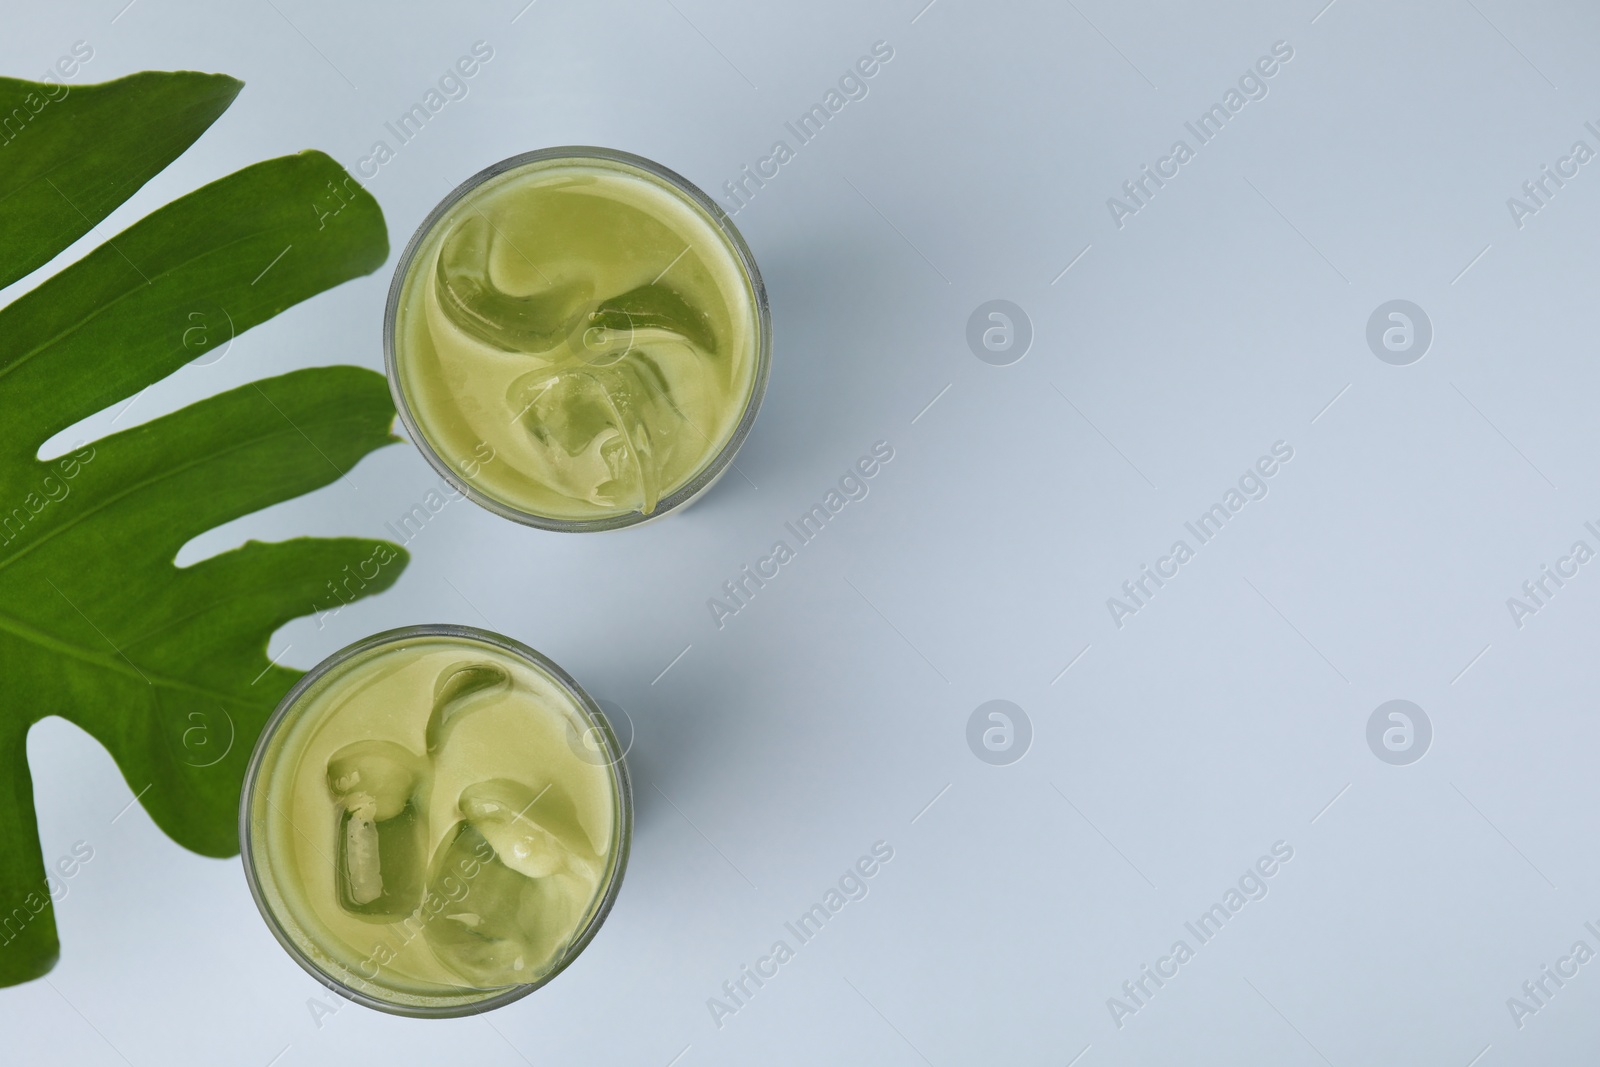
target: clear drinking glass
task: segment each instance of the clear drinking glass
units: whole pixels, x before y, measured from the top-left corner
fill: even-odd
[[[770,360],[770,316],[765,288],[750,250],[723,209],[687,179],[643,157],[596,147],[560,147],[531,152],[498,162],[459,185],[425,219],[399,259],[389,294],[383,334],[386,368],[400,420],[429,463],[468,498],[500,515],[531,526],[560,531],[611,530],[657,519],[699,498],[724,473],[752,427],[767,384]]]
[[[412,1017],[452,1017],[482,1012],[516,1000],[556,977],[593,938],[612,907],[626,866],[632,832],[632,798],[622,747],[601,709],[566,672],[535,650],[500,635],[464,626],[432,625],[387,630],[329,656],[292,687],[262,731],[244,779],[240,812],[241,855],[249,888],[271,932],[298,963],[332,991],[371,1008]]]

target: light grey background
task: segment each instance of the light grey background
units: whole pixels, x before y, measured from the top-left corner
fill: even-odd
[[[1600,923],[1594,633],[1600,622],[1600,562],[1590,562],[1519,629],[1505,603],[1599,521],[1595,286],[1600,162],[1588,164],[1519,229],[1506,202],[1600,121],[1600,9],[1569,0],[975,3],[499,0],[461,5],[98,0],[7,12],[0,70],[35,77],[80,39],[95,48],[78,81],[150,68],[220,70],[246,80],[240,100],[194,147],[63,258],[69,261],[161,203],[257,159],[317,146],[351,168],[476,40],[495,52],[471,86],[369,180],[397,248],[450,186],[502,156],[564,142],[615,146],[660,160],[716,195],[881,39],[895,57],[737,216],[771,290],[775,363],[764,410],[731,475],[691,511],[634,531],[577,538],[520,528],[458,501],[411,541],[414,561],[393,592],[275,634],[271,652],[299,668],[376,629],[434,620],[486,625],[539,647],[634,720],[638,815],[633,857],[616,910],[588,952],[549,988],[490,1016],[451,1022],[405,1021],[329,1001],[268,936],[237,863],[188,855],[155,830],[103,749],[59,719],[40,723],[28,740],[47,860],[88,841],[96,852],[57,908],[64,956],[47,980],[0,991],[8,1062],[86,1064],[431,1062],[701,1064],[1549,1064],[1591,1056],[1600,1012],[1600,962],[1590,962],[1519,1028],[1506,1002]],[[253,378],[336,361],[378,368],[387,269],[301,305],[65,438],[121,428]],[[180,559],[302,533],[379,535],[438,483],[417,452],[405,444],[371,455],[344,482],[200,537]],[[705,604],[880,439],[895,457],[814,543],[719,631]],[[878,840],[895,849],[862,901],[851,903],[719,1029],[706,1005]],[[1105,603],[1176,540],[1279,440],[1294,458],[1121,629]],[[1281,40],[1294,58],[1121,229],[1106,205]],[[1035,332],[1025,359],[992,367],[967,349],[968,314],[994,298],[1022,306]],[[1367,316],[1394,298],[1422,306],[1435,332],[1425,359],[1393,367],[1367,348]],[[1392,698],[1424,708],[1434,737],[1420,762],[1390,766],[1367,748],[1367,718]],[[968,717],[997,698],[1025,709],[1033,743],[1021,761],[992,766],[967,748]],[[1206,946],[1184,929],[1280,840],[1294,855]],[[1196,955],[1119,1028],[1106,1002],[1181,937]]]

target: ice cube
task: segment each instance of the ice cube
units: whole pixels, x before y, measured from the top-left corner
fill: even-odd
[[[415,805],[409,802],[396,817],[378,822],[347,809],[341,817],[336,866],[336,884],[341,907],[353,915],[374,922],[392,922],[414,911],[421,901],[425,875],[425,849],[422,837],[423,824]]]
[[[602,338],[586,358],[531,371],[512,382],[507,399],[526,431],[547,482],[569,496],[607,507],[633,507],[649,515],[661,497],[663,475],[675,458],[703,450],[708,439],[704,431],[694,426],[683,412],[702,408],[710,372],[703,355],[681,335],[653,327]]]
[[[507,691],[511,685],[511,677],[505,669],[492,663],[464,663],[451,666],[440,673],[435,686],[434,706],[426,728],[425,741],[428,753],[432,755],[438,752],[461,713],[479,702],[478,698]]]
[[[330,793],[349,810],[362,810],[367,818],[380,821],[395,817],[414,794],[423,776],[420,760],[401,745],[388,741],[372,739],[352,743],[333,753],[328,762],[327,777]]]
[[[415,797],[424,779],[419,760],[400,745],[374,738],[343,747],[329,759],[327,775],[330,792],[340,808],[335,865],[335,881],[341,908],[368,921],[392,921],[414,910],[420,902],[425,880],[423,828]]]
[[[545,353],[565,340],[579,322],[592,296],[592,284],[580,281],[563,282],[529,294],[517,295],[501,291],[490,276],[490,256],[496,241],[503,239],[488,217],[472,213],[458,222],[442,241],[435,271],[436,294],[447,320],[470,336],[508,352]]]
[[[540,896],[533,881],[504,864],[488,841],[470,824],[463,821],[447,836],[434,863],[424,921],[424,936],[438,961],[477,988],[493,988],[531,981],[538,977],[559,946],[539,936],[539,923],[524,921],[538,915]]]
[[[655,330],[678,335],[709,354],[717,349],[715,335],[705,314],[691,305],[676,291],[666,285],[652,283],[603,301],[591,316],[591,324],[609,325],[619,329],[625,326],[633,331]]]
[[[343,830],[340,840],[340,859],[339,866],[341,898],[347,908],[363,908],[382,896],[383,886],[377,829],[374,821],[347,810],[343,816]]]
[[[538,791],[513,780],[495,779],[469,785],[460,795],[459,809],[471,825],[490,843],[503,863],[530,878],[541,878],[560,872],[570,873],[593,885],[598,879],[598,859],[573,817],[562,818],[573,809],[563,792],[551,783]]]

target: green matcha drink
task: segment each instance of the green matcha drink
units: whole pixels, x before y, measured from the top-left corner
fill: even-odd
[[[766,381],[770,323],[761,278],[745,244],[720,208],[686,180],[640,157],[594,148],[562,148],[531,153],[499,163],[464,183],[429,216],[402,257],[390,294],[384,334],[389,375],[403,423],[431,463],[473,499],[507,517],[550,529],[593,530],[630,525],[664,513],[698,496],[723,472],[752,424]]]
[[[251,890],[275,935],[303,966],[339,992],[375,1008],[414,1016],[447,1016],[486,1010],[529,992],[567,966],[595,933],[620,885],[631,826],[630,794],[619,748],[600,710],[563,672],[534,651],[484,631],[441,625],[378,634],[329,658],[292,690],[262,734],[247,775],[241,807],[241,840]]]

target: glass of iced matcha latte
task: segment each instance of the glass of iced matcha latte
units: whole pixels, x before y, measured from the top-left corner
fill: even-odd
[[[456,1016],[488,1010],[525,995],[560,973],[592,939],[612,905],[626,864],[631,830],[631,795],[621,749],[601,710],[564,671],[533,650],[488,631],[443,625],[391,630],[350,646],[316,666],[288,693],[260,736],[245,779],[241,803],[241,844],[245,871],[253,895],[273,934],[303,967],[336,992],[373,1008],[416,1017]]]
[[[467,496],[500,515],[537,527],[568,531],[610,530],[656,518],[695,499],[725,471],[754,421],[769,371],[770,320],[764,287],[751,253],[722,208],[685,179],[641,157],[600,148],[566,147],[531,152],[498,163],[461,184],[428,216],[401,256],[390,291],[384,328],[387,371],[401,421],[429,462]]]

